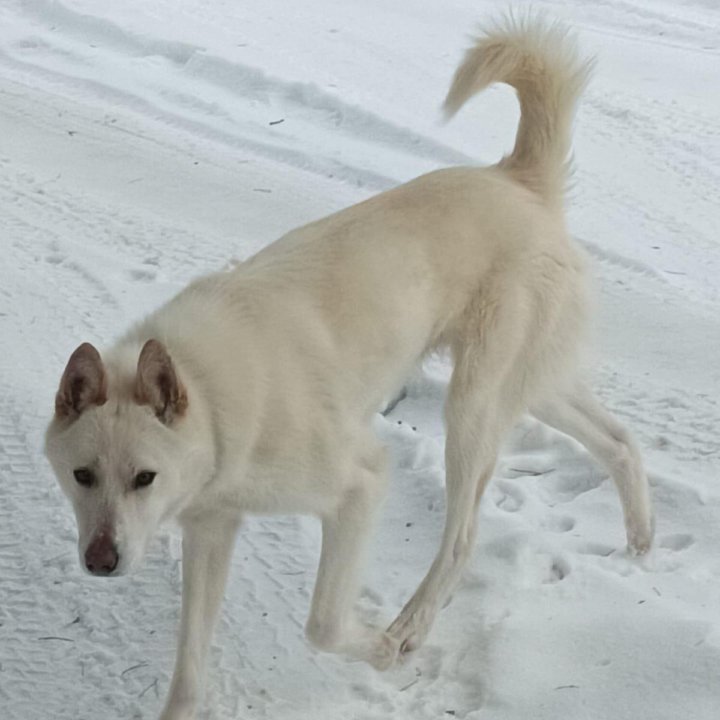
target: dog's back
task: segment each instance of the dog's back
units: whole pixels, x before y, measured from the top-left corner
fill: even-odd
[[[573,363],[585,320],[583,262],[565,233],[562,201],[574,108],[590,66],[578,59],[573,45],[558,26],[509,21],[484,35],[467,55],[457,72],[444,106],[449,114],[456,112],[469,97],[493,82],[506,82],[517,88],[522,112],[515,149],[497,165],[487,168],[456,168],[436,171],[292,232],[256,255],[225,280],[229,287],[252,288],[253,303],[267,306],[266,332],[276,322],[282,325],[274,334],[295,344],[298,333],[314,333],[317,326],[330,331],[332,352],[326,354],[329,376],[341,369],[372,409],[423,353],[444,344],[456,349],[469,338],[498,331],[491,341],[501,347],[510,341],[502,334],[521,335],[528,341],[521,353],[528,363],[523,384],[528,393],[561,377]],[[502,305],[514,319],[507,330],[484,316]],[[543,350],[541,340],[552,336],[554,349]]]

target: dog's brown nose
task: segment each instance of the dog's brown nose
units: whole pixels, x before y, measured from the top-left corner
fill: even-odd
[[[85,563],[89,572],[95,575],[108,575],[112,573],[117,566],[119,557],[114,543],[109,535],[103,533],[93,539],[87,549],[85,555]]]

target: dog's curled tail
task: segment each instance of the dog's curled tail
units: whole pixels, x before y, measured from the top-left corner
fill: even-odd
[[[511,154],[503,158],[499,165],[550,203],[561,202],[570,168],[569,157],[572,122],[576,104],[586,84],[593,65],[593,60],[582,60],[578,54],[575,41],[560,23],[550,23],[541,18],[524,17],[518,20],[511,15],[482,34],[466,55],[456,73],[444,104],[445,117],[451,118],[470,97],[495,82],[507,83],[515,88],[518,94],[521,115],[514,148]]]

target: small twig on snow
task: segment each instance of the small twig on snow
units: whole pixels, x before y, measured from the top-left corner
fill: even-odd
[[[122,677],[131,672],[134,670],[144,667],[148,666],[148,662],[142,661],[144,662],[139,663],[128,668],[121,672],[121,677]]]
[[[158,678],[155,678],[153,682],[144,689],[137,697],[142,698],[150,689],[154,688],[155,690],[156,697],[160,696],[159,695],[158,688]]]

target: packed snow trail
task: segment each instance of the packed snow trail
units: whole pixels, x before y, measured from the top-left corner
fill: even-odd
[[[197,275],[243,259],[290,229],[435,167],[497,158],[511,145],[517,119],[515,100],[506,88],[488,90],[447,127],[438,124],[438,109],[470,31],[499,8],[492,2],[409,0],[403,4],[318,0],[296,6],[277,0],[243,4],[186,0],[101,4],[88,0],[9,0],[0,7],[0,204],[3,220],[0,313],[0,708],[8,720],[152,719],[158,715],[172,671],[180,603],[180,553],[177,532],[169,527],[154,544],[144,569],[134,577],[102,581],[84,576],[78,566],[74,519],[42,456],[42,437],[62,369],[70,352],[84,339],[102,346]],[[312,651],[303,637],[319,549],[319,523],[299,517],[249,519],[240,535],[213,652],[204,718],[498,719],[714,719],[720,702],[720,526],[719,287],[720,99],[720,12],[710,0],[675,2],[535,2],[580,30],[582,48],[598,55],[598,70],[578,114],[575,147],[577,170],[569,204],[571,231],[589,252],[599,283],[593,383],[604,401],[639,436],[653,485],[658,525],[657,548],[640,562],[626,556],[620,508],[611,482],[574,442],[528,419],[513,432],[482,505],[478,546],[465,578],[422,649],[403,666],[385,674]],[[411,594],[433,557],[444,518],[442,404],[450,367],[444,358],[433,358],[392,414],[375,422],[391,452],[393,481],[380,519],[362,597],[362,612],[371,620],[388,623]]]

